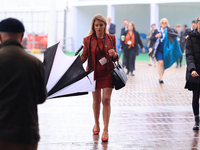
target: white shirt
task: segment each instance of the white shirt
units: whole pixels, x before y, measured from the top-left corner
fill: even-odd
[[[163,39],[165,38],[165,34],[166,28],[164,31],[163,28],[161,28],[161,31],[163,36],[162,40]]]

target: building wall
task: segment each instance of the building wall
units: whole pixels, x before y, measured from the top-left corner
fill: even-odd
[[[196,20],[199,15],[200,17],[200,11],[199,13],[200,7],[200,3],[188,3],[184,4],[159,4],[159,19],[163,18],[167,18],[169,22],[170,26],[176,27],[175,26],[176,24],[180,24],[182,25],[186,24],[190,27],[192,20]]]
[[[76,30],[75,33],[74,43],[75,51],[82,45],[83,45],[83,39],[88,33],[90,29],[92,20],[95,15],[100,13],[101,14],[105,17],[107,16],[107,7],[105,6],[88,6],[86,7],[78,7],[77,10],[76,21],[75,25],[73,29]]]
[[[136,30],[140,33],[147,33],[150,28],[150,23],[149,25],[150,19],[150,5],[146,4],[140,5],[136,4],[138,5],[116,5],[115,8],[115,18],[116,30],[116,34],[115,34],[117,38],[120,38],[121,30],[122,27],[124,27],[123,22],[124,19],[128,19],[128,21],[134,22],[135,26],[136,26]]]

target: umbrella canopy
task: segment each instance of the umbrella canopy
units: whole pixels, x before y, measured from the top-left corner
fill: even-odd
[[[58,47],[59,43],[56,44],[46,49],[44,53],[44,61],[43,63],[45,67],[45,71],[46,73],[45,77],[47,90],[48,94],[48,98],[62,97],[65,96],[72,96],[86,94],[90,91],[94,91],[95,89],[94,72],[88,71],[86,72],[83,66],[81,61],[80,56],[69,56],[65,55],[61,49]]]

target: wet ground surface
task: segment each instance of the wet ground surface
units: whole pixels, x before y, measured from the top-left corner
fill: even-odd
[[[191,104],[192,94],[191,92],[184,89],[185,79],[185,65],[181,68],[175,68],[175,65],[165,71],[164,78],[164,85],[159,85],[158,80],[157,67],[150,67],[146,62],[137,62],[136,67],[135,76],[128,76],[128,82],[126,87],[118,91],[113,90],[111,104],[111,109],[112,109],[109,128],[109,142],[103,144],[101,140],[103,125],[102,113],[100,117],[100,125],[101,131],[99,136],[93,136],[92,131],[94,124],[92,105],[92,97],[91,93],[84,96],[60,98],[48,100],[43,104],[38,107],[40,130],[41,139],[39,143],[38,150],[196,150],[200,149],[199,142],[199,132],[194,132],[192,129],[194,122]]]

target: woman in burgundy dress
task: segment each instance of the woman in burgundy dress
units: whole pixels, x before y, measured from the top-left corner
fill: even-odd
[[[83,41],[84,45],[83,52],[81,56],[81,59],[83,63],[88,59],[87,70],[94,70],[94,77],[96,81],[96,88],[94,92],[92,93],[93,95],[93,107],[95,123],[93,130],[93,134],[99,134],[100,130],[99,120],[100,110],[100,105],[102,101],[103,107],[103,114],[104,128],[102,136],[102,141],[107,143],[108,139],[108,128],[110,116],[111,108],[110,104],[111,98],[111,94],[113,89],[112,76],[112,71],[114,67],[113,62],[118,60],[118,55],[116,52],[116,41],[115,36],[108,33],[106,19],[100,14],[96,14],[98,15],[95,15],[92,21],[91,28],[87,37],[85,37]]]

